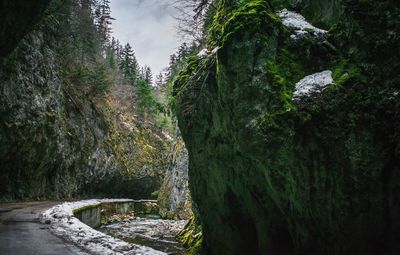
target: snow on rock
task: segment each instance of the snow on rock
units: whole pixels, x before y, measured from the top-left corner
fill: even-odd
[[[207,57],[209,53],[208,49],[204,48],[206,49],[202,49],[197,55],[197,57],[201,58],[206,57]]]
[[[320,29],[314,26],[307,22],[303,16],[295,12],[289,11],[287,9],[283,9],[277,13],[278,15],[282,20],[283,25],[284,25],[295,30],[295,34],[291,35],[291,38],[296,39],[298,39],[309,33],[311,33],[317,36],[321,36],[327,32],[326,30]]]
[[[220,47],[216,47],[211,51],[209,51],[209,50],[205,48],[200,51],[197,55],[198,58],[205,58],[209,56],[210,55],[214,55],[218,52],[219,48]]]
[[[220,47],[215,47],[211,52],[211,54],[216,54],[218,52],[219,48]]]
[[[131,244],[112,237],[98,231],[86,225],[73,216],[73,211],[80,208],[99,205],[102,203],[125,202],[129,202],[134,201],[129,199],[93,199],[74,202],[68,202],[55,206],[44,212],[41,216],[41,222],[44,223],[51,224],[50,229],[53,233],[93,254],[100,255],[165,255],[167,254],[144,246]]]
[[[394,92],[390,92],[388,98],[388,99],[393,100],[397,100],[397,98],[400,94],[400,92],[398,91],[392,91]]]
[[[332,76],[332,72],[328,70],[325,71],[306,76],[296,84],[295,90],[293,96],[294,99],[298,99],[305,96],[309,96],[311,94],[315,92],[320,92],[327,86],[334,83]]]

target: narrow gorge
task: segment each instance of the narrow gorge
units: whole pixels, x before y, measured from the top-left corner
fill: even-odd
[[[400,8],[395,0],[167,0],[163,1],[115,0],[42,0],[31,2],[17,0],[2,2],[0,21],[0,254],[107,254],[244,255],[250,254],[281,255],[395,255],[400,253]],[[181,36],[181,45],[170,52],[169,61],[157,76],[141,57],[153,53],[153,65],[163,61],[156,43],[167,42],[171,31]],[[143,49],[139,43],[124,41],[130,36],[135,41],[150,34],[155,42],[145,41]],[[175,30],[158,30],[153,26],[171,22]],[[113,16],[113,7],[130,11],[127,16]],[[124,30],[113,31],[117,19],[122,20]],[[138,16],[135,24],[126,21],[134,15]]]

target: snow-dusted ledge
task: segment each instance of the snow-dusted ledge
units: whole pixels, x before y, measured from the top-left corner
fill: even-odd
[[[211,51],[210,51],[206,48],[202,49],[197,55],[197,57],[201,59],[201,58],[205,58],[211,55],[215,55],[218,52],[219,48],[217,47],[215,48]]]
[[[131,244],[121,240],[114,238],[96,230],[86,225],[73,216],[74,210],[90,206],[96,206],[105,203],[110,203],[133,202],[133,200],[127,199],[93,199],[74,202],[68,202],[55,206],[44,212],[41,216],[41,222],[43,223],[50,224],[50,229],[52,233],[63,238],[64,239],[73,243],[91,254],[100,255],[166,255],[166,253],[143,246]]]
[[[316,36],[321,36],[326,33],[328,31],[315,27],[308,22],[306,20],[303,16],[295,12],[289,11],[286,9],[284,9],[280,11],[277,14],[282,20],[283,25],[289,28],[294,29],[294,34],[291,35],[291,38],[296,39],[298,39],[304,36],[309,33],[310,33]]]
[[[296,84],[295,90],[293,95],[293,99],[300,99],[301,97],[305,97],[311,95],[311,94],[316,92],[320,92],[329,85],[334,83],[332,76],[332,71],[327,70],[321,72],[306,76]]]

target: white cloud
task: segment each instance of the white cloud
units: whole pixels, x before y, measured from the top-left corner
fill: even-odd
[[[111,0],[111,4],[112,16],[117,19],[113,23],[113,35],[123,44],[130,43],[134,49],[138,60],[141,65],[149,65],[155,74],[159,73],[163,68],[167,67],[169,60],[169,56],[176,51],[180,44],[176,29],[176,20],[172,17],[176,14],[176,10],[168,4],[171,0]]]

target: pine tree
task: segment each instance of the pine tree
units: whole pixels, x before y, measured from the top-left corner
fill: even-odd
[[[90,0],[81,0],[81,2],[82,10],[83,10],[90,13],[91,11],[93,2]]]
[[[145,66],[144,69],[144,80],[151,86],[153,83],[153,75],[150,67],[149,66]]]
[[[123,46],[120,43],[118,39],[116,42],[116,52],[117,58],[119,63],[121,63],[123,58],[122,54],[123,50]]]
[[[186,55],[188,50],[188,46],[186,42],[185,42],[181,44],[178,51],[178,59],[180,59]]]
[[[134,84],[138,76],[138,69],[139,67],[133,50],[129,43],[127,43],[121,52],[121,56],[120,67],[124,75],[127,79],[131,80],[132,84]]]
[[[177,58],[175,54],[171,54],[173,55],[170,55],[170,59],[168,69],[168,76],[172,76],[175,72],[176,62],[177,64]]]
[[[98,30],[102,40],[104,44],[108,42],[109,41],[112,30],[111,29],[112,20],[116,20],[115,19],[111,17],[111,13],[110,2],[109,0],[98,0],[96,4],[95,17],[97,29]]]
[[[156,76],[155,85],[157,87],[162,87],[164,83],[164,77],[163,73],[161,73]]]

